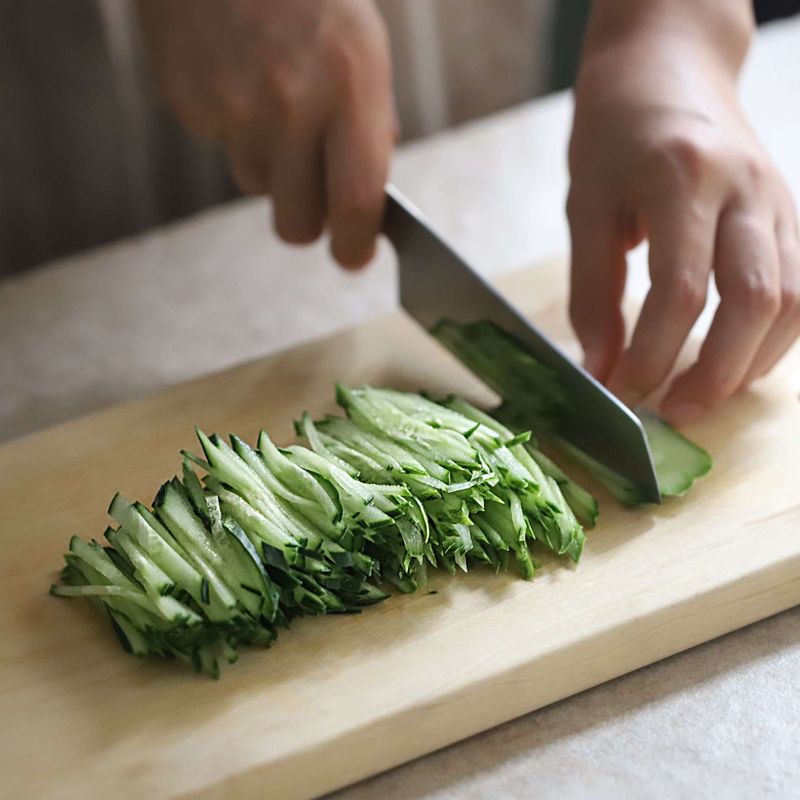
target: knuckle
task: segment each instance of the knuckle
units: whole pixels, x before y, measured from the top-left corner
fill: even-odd
[[[716,159],[710,144],[694,133],[675,133],[665,138],[656,146],[651,155],[653,165],[656,173],[673,180],[677,178],[691,185],[697,185],[707,178],[716,166]]]
[[[359,75],[362,58],[358,49],[353,47],[348,38],[330,37],[324,44],[328,66],[341,84],[347,87],[351,86]]]
[[[675,272],[671,275],[664,289],[665,301],[668,307],[681,316],[692,317],[699,315],[705,306],[707,294],[707,278],[692,271],[683,270]]]
[[[749,270],[739,275],[732,285],[731,294],[733,298],[749,316],[764,318],[773,318],[777,316],[781,307],[781,291],[776,281],[769,280],[757,270]]]
[[[751,194],[761,192],[765,187],[769,180],[771,172],[770,167],[765,158],[759,155],[747,154],[742,157],[742,165],[741,165],[745,191]]]
[[[325,62],[345,101],[352,103],[370,91],[370,87],[381,87],[385,91],[391,91],[392,83],[392,69],[388,43],[383,43],[382,28],[378,28],[368,36],[329,37],[324,43]]]
[[[285,66],[281,67],[276,66],[270,74],[266,89],[270,104],[276,116],[286,124],[303,123],[306,91],[303,78],[293,68]]]

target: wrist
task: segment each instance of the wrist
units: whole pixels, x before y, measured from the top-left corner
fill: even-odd
[[[627,50],[636,50],[644,52],[660,52],[667,48],[678,48],[687,55],[695,53],[735,77],[739,71],[749,48],[754,26],[751,0],[727,0],[723,4],[717,0],[594,0],[583,49],[583,63],[596,58],[603,60],[606,54]]]

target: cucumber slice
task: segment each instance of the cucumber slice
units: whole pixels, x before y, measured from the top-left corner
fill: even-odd
[[[681,496],[692,486],[695,480],[709,472],[713,464],[712,458],[706,451],[691,441],[653,412],[645,409],[639,409],[637,415],[643,424],[650,446],[659,486],[660,493],[665,496]]]
[[[709,472],[713,465],[712,457],[702,448],[688,439],[651,411],[641,409],[636,412],[641,420],[650,445],[661,497],[678,496],[684,495],[697,479]],[[554,443],[576,463],[587,471],[617,499],[625,505],[634,506],[649,503],[636,486],[573,445],[557,438]]]

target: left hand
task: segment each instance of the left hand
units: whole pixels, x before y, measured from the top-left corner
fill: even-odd
[[[590,31],[576,92],[575,120],[570,149],[571,186],[567,205],[572,237],[571,319],[585,351],[587,368],[633,406],[664,383],[693,325],[705,305],[709,276],[713,274],[722,299],[696,362],[670,385],[661,410],[676,425],[690,422],[772,368],[800,335],[800,245],[795,207],[787,187],[749,127],[736,98],[735,81],[750,36],[745,35],[741,53],[731,52],[737,40],[714,13],[709,24],[718,26],[716,39],[701,28],[695,37],[666,18],[673,13],[695,14],[690,5],[702,11],[704,0],[689,3],[671,0],[663,15],[625,26],[623,35],[609,34],[609,24],[596,36]],[[648,237],[651,287],[627,350],[620,306],[625,284],[626,252]]]

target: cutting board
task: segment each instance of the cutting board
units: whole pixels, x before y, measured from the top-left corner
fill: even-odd
[[[578,568],[548,557],[533,583],[481,570],[451,578],[439,575],[414,596],[398,596],[360,615],[300,620],[270,651],[249,651],[216,682],[173,664],[137,660],[121,652],[104,616],[87,603],[48,597],[70,535],[99,536],[106,525],[104,509],[115,490],[147,501],[164,478],[176,473],[180,448],[193,448],[193,426],[252,437],[264,425],[282,442],[291,439],[291,421],[304,407],[316,415],[333,410],[334,381],[459,392],[475,402],[492,401],[486,390],[399,311],[369,324],[0,446],[0,792],[3,796],[65,798],[176,796],[290,798],[318,795],[370,775],[794,605],[800,603],[800,349],[773,375],[688,432],[715,456],[716,468],[687,495],[656,508],[625,510],[598,489],[602,515]],[[574,348],[563,313],[565,270],[554,264],[508,278],[502,287],[567,347]]]

